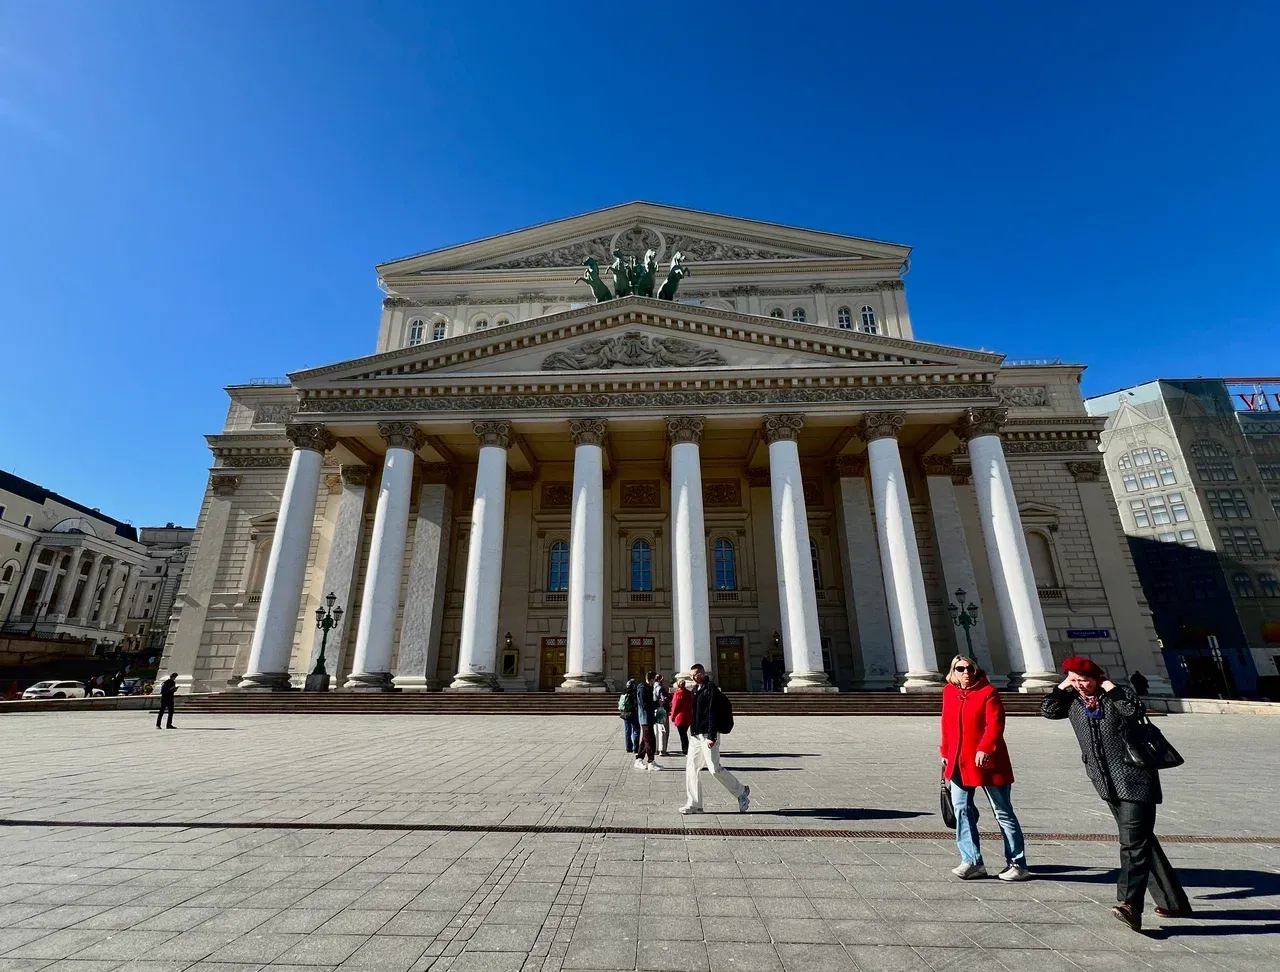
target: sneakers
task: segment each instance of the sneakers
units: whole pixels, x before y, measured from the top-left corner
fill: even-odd
[[[739,813],[745,813],[748,811],[750,804],[750,787],[744,785],[741,793],[738,798]]]
[[[988,874],[983,864],[973,864],[962,862],[960,865],[952,869],[952,873],[957,877],[963,880],[970,880],[988,877]]]
[[[689,805],[685,805],[680,807],[678,812],[683,815],[703,814],[704,812],[703,808]]]
[[[661,765],[656,763],[647,763],[647,771],[661,771],[665,768]]]
[[[634,761],[634,769],[638,771],[643,771],[645,768],[645,763],[642,759],[638,759]]]
[[[1023,865],[1014,863],[1009,865],[1001,872],[997,876],[1001,881],[1016,882],[1029,880],[1032,876],[1029,870]]]

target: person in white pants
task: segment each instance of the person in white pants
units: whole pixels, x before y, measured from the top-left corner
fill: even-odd
[[[747,812],[750,802],[750,788],[744,785],[720,763],[714,701],[717,688],[707,675],[702,665],[696,664],[690,668],[696,685],[694,695],[692,737],[686,763],[686,781],[687,803],[679,809],[683,815],[704,813],[700,771],[704,765],[729,793],[737,799],[739,812]]]

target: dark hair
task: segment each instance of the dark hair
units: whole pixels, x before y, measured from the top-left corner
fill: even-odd
[[[175,678],[179,677],[179,673],[176,672],[172,672],[170,676],[171,678]]]
[[[647,671],[645,677],[645,681],[653,681],[656,677],[657,673],[653,671]]]
[[[690,667],[690,671],[700,671],[705,673],[705,668],[701,663],[696,663]]]

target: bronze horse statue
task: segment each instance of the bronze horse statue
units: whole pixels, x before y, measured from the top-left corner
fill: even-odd
[[[601,277],[597,261],[594,257],[588,257],[584,263],[586,269],[584,273],[576,282],[586,282],[592,290],[598,302],[604,302],[614,298]]]
[[[677,250],[673,255],[666,279],[657,295],[658,299],[669,300],[674,300],[676,292],[680,282],[689,272],[688,268],[683,264],[683,254]]]

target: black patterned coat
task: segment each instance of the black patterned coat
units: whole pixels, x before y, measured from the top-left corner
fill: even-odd
[[[1102,799],[1160,804],[1163,800],[1158,773],[1128,764],[1125,760],[1125,725],[1144,709],[1137,695],[1128,686],[1117,686],[1101,695],[1102,718],[1094,720],[1087,717],[1085,703],[1074,689],[1055,688],[1042,702],[1042,714],[1049,719],[1069,719],[1079,742],[1087,775]]]

